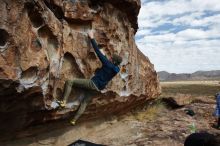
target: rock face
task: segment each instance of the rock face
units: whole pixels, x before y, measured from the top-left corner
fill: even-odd
[[[116,76],[103,93],[93,99],[82,119],[95,118],[108,114],[114,114],[124,112],[133,107],[143,104],[145,101],[158,95],[160,91],[157,75],[151,63],[137,48],[134,37],[138,27],[137,22],[137,17],[140,6],[140,0],[44,0],[40,1],[36,0],[0,0],[0,69],[0,111],[1,115],[0,122],[0,133],[7,131],[21,129],[28,126],[58,119],[65,118],[75,113],[72,109],[56,110],[51,107],[51,104],[54,99],[61,99],[65,80],[76,78],[90,78],[96,69],[102,65],[95,54],[87,36],[86,32],[91,29],[95,29],[95,37],[99,45],[108,58],[114,53],[117,53],[123,57],[120,74]],[[79,95],[77,90],[72,91],[69,102]]]

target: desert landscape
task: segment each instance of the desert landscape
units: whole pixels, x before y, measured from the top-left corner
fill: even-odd
[[[0,145],[12,146],[27,145],[31,146],[40,145],[53,145],[57,146],[70,144],[79,139],[101,144],[113,146],[161,146],[159,145],[168,146],[182,146],[186,137],[193,132],[193,125],[195,125],[195,132],[208,132],[219,136],[220,131],[211,127],[215,120],[212,114],[215,107],[215,101],[214,94],[219,91],[220,85],[217,81],[176,81],[174,82],[161,82],[162,93],[158,99],[146,103],[143,107],[139,107],[131,111],[124,115],[118,116],[107,116],[101,119],[84,122],[79,123],[77,126],[73,127],[70,126],[67,121],[63,121],[55,122],[44,125],[33,127],[17,135],[17,139],[12,141],[6,141]],[[195,115],[192,116],[186,113],[189,109],[194,111]],[[25,136],[29,138],[21,138]],[[38,134],[43,133],[45,134]]]
[[[82,140],[98,144],[112,146],[183,146],[187,136],[196,132],[207,132],[220,137],[220,131],[212,126],[216,122],[213,113],[216,106],[215,94],[220,91],[220,48],[220,6],[218,1],[202,0],[177,0],[173,1],[155,0],[0,0],[0,126],[0,146],[63,146],[70,145],[78,140]]]

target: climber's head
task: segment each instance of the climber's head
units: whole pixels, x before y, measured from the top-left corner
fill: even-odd
[[[113,54],[111,60],[112,58],[112,62],[113,64],[118,66],[118,64],[119,66],[122,61],[122,57],[116,54]]]

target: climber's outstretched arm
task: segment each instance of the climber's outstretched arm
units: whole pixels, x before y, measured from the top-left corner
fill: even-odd
[[[108,65],[112,63],[107,59],[107,57],[102,54],[94,38],[94,35],[92,30],[88,32],[88,35],[91,40],[91,43],[98,57],[102,63],[104,65]]]

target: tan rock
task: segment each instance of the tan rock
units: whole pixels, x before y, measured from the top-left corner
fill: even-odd
[[[58,0],[46,0],[42,1],[32,0],[11,0],[5,1],[1,0],[0,5],[0,12],[1,16],[0,25],[0,100],[0,112],[3,113],[0,122],[0,131],[18,129],[28,125],[34,124],[67,117],[73,113],[72,110],[55,111],[50,107],[51,103],[54,99],[62,97],[63,88],[65,80],[78,77],[85,78],[90,78],[93,74],[96,68],[102,65],[96,56],[86,34],[88,30],[95,29],[95,38],[105,54],[108,58],[114,53],[121,55],[124,59],[122,65],[122,69],[119,75],[114,78],[102,95],[95,97],[89,107],[82,119],[97,118],[103,115],[121,113],[126,111],[145,102],[149,99],[155,97],[159,94],[160,90],[157,74],[148,58],[141,53],[136,46],[134,36],[137,30],[137,17],[140,7],[140,0],[100,0],[99,2],[95,0],[68,0],[64,1]],[[75,91],[70,98],[74,98],[78,95]]]

